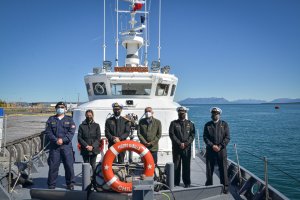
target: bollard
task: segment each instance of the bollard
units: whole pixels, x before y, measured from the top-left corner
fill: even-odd
[[[166,184],[167,184],[171,191],[174,187],[174,163],[169,162],[169,163],[166,164],[165,169],[167,176]]]
[[[91,179],[90,168],[90,164],[88,163],[83,163],[82,166],[82,191],[83,191],[87,190],[91,182],[90,177]]]

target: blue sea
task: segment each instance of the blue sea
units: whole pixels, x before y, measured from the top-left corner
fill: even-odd
[[[240,165],[241,165],[259,177],[264,181],[264,164],[261,158],[266,157],[269,163],[268,168],[269,183],[275,188],[291,199],[300,199],[300,104],[279,104],[280,109],[275,109],[275,104],[257,104],[253,105],[235,104],[228,104],[224,105],[185,105],[189,110],[189,119],[193,121],[200,134],[201,144],[203,146],[202,137],[204,124],[211,119],[209,109],[213,106],[219,106],[223,111],[221,118],[228,122],[230,128],[231,140],[228,146],[228,157],[232,160],[236,162],[237,160],[235,155],[234,144],[236,144],[237,148]]]

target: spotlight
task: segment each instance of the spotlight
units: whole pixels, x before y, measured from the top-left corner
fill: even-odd
[[[151,70],[154,72],[159,72],[160,68],[160,62],[158,61],[152,61],[151,66]]]
[[[168,66],[163,66],[165,67],[161,68],[161,72],[165,74],[169,74],[170,70],[170,66],[166,65]]]
[[[111,71],[112,62],[110,61],[103,61],[103,69],[106,71]]]

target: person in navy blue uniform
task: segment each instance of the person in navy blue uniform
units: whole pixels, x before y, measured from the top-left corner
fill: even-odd
[[[227,163],[227,152],[226,147],[230,140],[229,126],[226,122],[220,119],[220,114],[221,116],[222,110],[217,107],[213,107],[210,111],[212,120],[206,123],[204,127],[203,138],[206,145],[206,175],[207,179],[205,185],[207,186],[213,184],[213,174],[214,170],[215,162],[217,162],[219,170],[220,177],[220,181],[224,186],[223,193],[228,193],[228,186]]]
[[[47,183],[49,189],[55,189],[56,185],[56,181],[58,174],[60,164],[62,160],[64,166],[65,172],[65,177],[67,189],[72,190],[74,189],[74,157],[72,145],[72,139],[74,135],[75,131],[75,124],[72,117],[65,115],[66,110],[66,106],[64,102],[58,102],[55,107],[56,109],[56,115],[50,117],[46,123],[46,128],[45,133],[48,137],[50,141],[49,149],[50,149],[49,153],[48,162],[49,168],[48,179]]]
[[[175,186],[180,186],[181,170],[181,162],[182,164],[182,177],[185,188],[191,187],[190,169],[191,155],[191,146],[195,136],[195,127],[192,121],[186,119],[187,108],[183,107],[178,107],[177,109],[178,115],[178,119],[171,122],[169,129],[169,135],[172,142],[172,151],[174,166],[174,175],[175,173],[174,182]]]
[[[113,103],[112,106],[114,115],[106,120],[105,127],[105,135],[108,140],[109,146],[110,147],[114,145],[114,144],[127,139],[128,136],[129,138],[130,130],[130,121],[121,116],[121,114],[123,106],[117,103]],[[117,157],[119,164],[124,163],[125,152],[120,152]]]

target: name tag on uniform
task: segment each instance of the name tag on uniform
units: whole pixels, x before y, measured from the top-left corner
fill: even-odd
[[[56,124],[55,120],[54,122],[51,122],[52,125]]]
[[[186,127],[188,128],[186,129],[190,129],[190,125],[188,123]]]
[[[66,123],[66,125],[71,123],[69,122],[64,122],[65,125]]]

